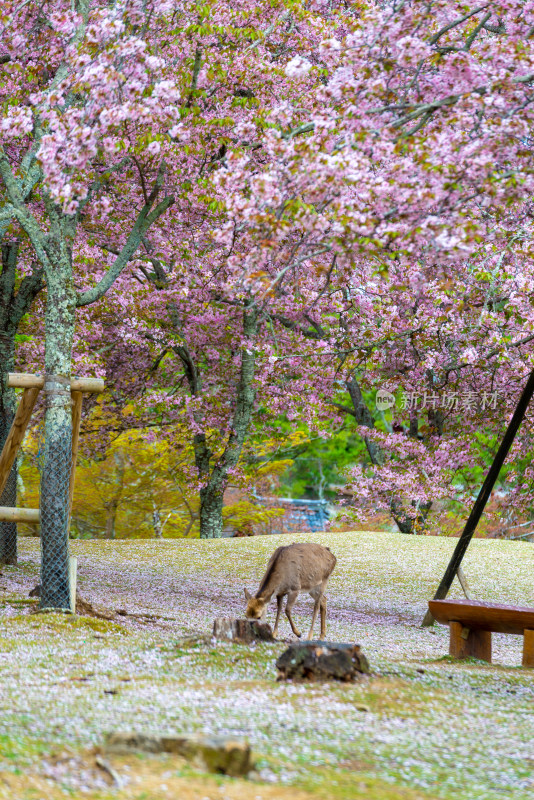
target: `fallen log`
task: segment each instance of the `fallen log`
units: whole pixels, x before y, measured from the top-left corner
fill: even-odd
[[[136,733],[125,733],[117,732],[107,734],[104,746],[104,753],[123,755],[139,752],[156,754],[163,753],[178,755],[200,768],[211,772],[224,774],[235,777],[247,775],[253,767],[251,747],[247,741],[223,736],[207,736],[201,734],[166,736],[153,736]]]
[[[348,682],[354,681],[370,671],[367,659],[357,644],[336,643],[317,641],[307,641],[292,644],[277,660],[276,667],[279,673],[278,680],[308,681],[329,681],[334,680]]]

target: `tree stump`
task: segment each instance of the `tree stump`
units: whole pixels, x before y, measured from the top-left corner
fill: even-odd
[[[256,620],[244,619],[239,619],[224,617],[219,617],[215,619],[213,629],[213,636],[217,639],[230,641],[243,644],[249,644],[254,641],[258,641],[275,642],[270,625]]]
[[[357,644],[336,643],[316,641],[294,643],[277,659],[276,666],[279,672],[278,680],[309,681],[328,681],[335,680],[347,682],[354,681],[370,671],[367,659]]]

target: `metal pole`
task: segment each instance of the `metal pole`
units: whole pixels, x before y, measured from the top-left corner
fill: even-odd
[[[496,455],[480,491],[446,570],[433,599],[438,600],[444,599],[448,592],[467,549],[490,495],[520,425],[524,417],[530,401],[534,392],[534,369],[530,375]],[[429,626],[433,624],[434,618],[428,610],[422,622],[422,626]]]

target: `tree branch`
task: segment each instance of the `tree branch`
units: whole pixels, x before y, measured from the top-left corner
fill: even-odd
[[[0,226],[8,220],[16,219],[27,234],[42,265],[49,263],[46,247],[46,236],[41,230],[35,218],[25,206],[25,199],[21,181],[14,176],[11,166],[3,148],[0,146],[0,174],[6,190],[9,201],[0,211]]]
[[[455,20],[442,27],[438,32],[431,37],[428,43],[430,45],[436,44],[443,35],[450,30],[458,26],[473,16],[489,7],[489,3],[487,3],[469,12],[462,17]]]
[[[320,334],[318,330],[311,330],[305,328],[297,322],[277,313],[270,313],[270,318],[275,320],[284,326],[285,328],[299,333],[307,338],[318,340],[326,338]]]
[[[396,129],[400,128],[407,123],[418,118],[423,115],[427,115],[428,119],[437,109],[453,105],[461,99],[471,94],[476,94],[483,96],[487,94],[489,90],[488,85],[485,85],[473,88],[470,92],[460,93],[448,96],[439,100],[417,106],[410,112],[406,114],[392,124],[392,128]],[[529,73],[526,75],[512,78],[512,83],[517,84],[525,84],[534,81],[534,73]],[[373,109],[368,112],[374,114],[383,112],[385,108]],[[400,134],[399,138],[410,134]],[[496,84],[491,87],[495,88]]]
[[[193,99],[194,93],[196,90],[198,81],[198,77],[200,72],[202,61],[202,49],[198,43],[195,52],[195,57],[193,67],[192,78],[188,98],[186,103],[186,107],[190,107]]]
[[[141,211],[132,230],[129,235],[127,240],[116,260],[96,286],[77,296],[77,308],[93,303],[104,295],[122,272],[138,248],[145,234],[149,228],[174,202],[174,196],[165,197],[151,212],[150,209],[156,198],[163,183],[165,168],[163,163],[160,167],[156,181],[145,205]]]
[[[457,370],[461,370],[474,365],[468,362],[457,364],[449,364],[443,368],[446,373],[457,371]],[[506,345],[506,349],[511,348],[519,347],[534,340],[534,334],[531,334],[515,342],[510,343]],[[502,348],[495,348],[484,356],[484,362],[502,352]]]
[[[356,414],[353,408],[344,405],[330,400],[325,400],[326,404],[330,406],[334,407],[346,414],[356,417]]]
[[[37,262],[33,262],[32,265],[33,270],[31,274],[23,278],[17,293],[13,310],[14,321],[17,327],[37,296],[45,288],[44,275],[44,268]]]
[[[292,139],[295,136],[314,131],[316,125],[312,122],[299,125],[287,132],[282,134],[282,138],[288,140]]]

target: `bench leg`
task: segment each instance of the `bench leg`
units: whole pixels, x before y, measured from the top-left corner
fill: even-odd
[[[491,663],[491,632],[479,630],[470,630],[466,633],[467,629],[459,622],[452,621],[449,623],[450,631],[450,655],[459,659],[470,657],[486,661]]]
[[[534,668],[534,629],[526,629],[524,632],[523,649],[522,666],[527,667]]]

